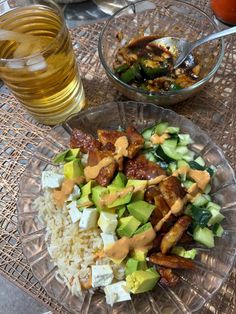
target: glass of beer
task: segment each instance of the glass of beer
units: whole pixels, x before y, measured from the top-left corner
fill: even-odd
[[[84,91],[78,69],[69,33],[64,20],[63,15],[60,9],[53,1],[48,0],[20,0],[14,1],[8,0],[9,9],[0,14],[0,77],[13,94],[35,119],[44,124],[53,125],[63,122],[68,116],[81,110],[85,104],[85,98]]]

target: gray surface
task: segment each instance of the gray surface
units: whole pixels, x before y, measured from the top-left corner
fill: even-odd
[[[48,310],[48,309],[44,307],[35,300],[30,296],[28,295],[23,291],[11,283],[9,282],[4,278],[0,276],[0,314],[41,314],[49,311]]]

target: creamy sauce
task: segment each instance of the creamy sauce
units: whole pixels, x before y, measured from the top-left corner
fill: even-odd
[[[91,201],[87,201],[81,204],[77,205],[77,209],[78,208],[88,207],[93,205],[93,202]]]
[[[147,181],[147,184],[150,185],[156,185],[158,184],[166,178],[166,175],[162,175],[158,176],[154,178]]]
[[[109,205],[116,201],[117,199],[125,197],[128,193],[133,192],[134,188],[133,186],[129,186],[119,191],[105,195],[101,198],[100,203],[100,204],[104,206]]]
[[[164,223],[168,220],[172,213],[170,209],[170,211],[156,224],[155,229],[155,231],[159,231],[162,227]]]
[[[183,208],[186,203],[188,199],[187,194],[183,199],[179,198],[175,201],[175,202],[171,207],[171,211],[170,209],[171,213],[173,213],[175,215],[177,215],[182,212]]]
[[[194,197],[198,192],[198,187],[197,183],[195,183],[187,190],[188,194],[192,195]]]
[[[205,170],[203,171],[199,170],[189,169],[188,175],[196,182],[200,190],[204,191],[207,185],[210,181],[210,174]]]
[[[147,181],[144,180],[142,183],[136,186],[134,186],[134,188],[133,193],[141,191],[144,191],[146,189],[147,185]]]
[[[116,149],[115,154],[115,158],[116,160],[124,156],[125,157],[129,156],[128,155],[128,149],[127,151],[129,144],[128,140],[126,136],[122,136],[120,137],[116,140],[115,144],[114,144]]]
[[[192,169],[187,166],[182,166],[184,167],[181,167],[175,171],[174,171],[172,175],[175,176],[177,176],[181,174],[187,175],[191,178],[196,182],[199,189],[203,191],[204,191],[207,185],[210,181],[210,177],[209,173],[205,170],[198,170]]]
[[[88,166],[84,168],[84,172],[87,183],[90,180],[95,179],[99,174],[100,170],[104,167],[106,167],[110,165],[114,160],[112,157],[106,157],[99,161],[99,163],[97,165],[93,166]]]
[[[117,241],[113,244],[112,244],[105,249],[105,254],[109,257],[116,260],[122,260],[128,255],[131,250],[136,249],[144,250],[149,249],[152,247],[152,241],[156,238],[156,234],[153,228],[151,228],[146,231],[132,237],[133,238],[123,237]]]
[[[54,203],[57,207],[62,208],[63,208],[64,204],[66,201],[68,197],[72,192],[75,184],[75,181],[70,179],[65,179],[67,180],[64,180],[60,189],[56,189],[53,191],[53,195]]]
[[[151,139],[152,144],[163,144],[165,140],[169,138],[170,137],[169,134],[165,133],[159,136],[158,134],[153,134],[150,139]]]

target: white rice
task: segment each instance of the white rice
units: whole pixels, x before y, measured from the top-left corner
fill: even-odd
[[[115,279],[122,280],[125,276],[125,270],[124,265],[120,264],[121,265],[114,264],[112,261],[105,257],[97,259],[99,258],[95,255],[103,250],[103,243],[100,234],[100,228],[85,230],[80,229],[78,223],[72,223],[70,216],[66,207],[59,209],[54,206],[52,190],[48,189],[44,191],[44,195],[39,197],[35,200],[33,205],[34,209],[38,211],[40,220],[46,225],[46,239],[48,250],[53,262],[58,268],[56,276],[57,280],[66,284],[73,295],[81,295],[82,291],[81,283],[87,283],[91,278],[91,265],[98,264],[109,264],[113,270]]]

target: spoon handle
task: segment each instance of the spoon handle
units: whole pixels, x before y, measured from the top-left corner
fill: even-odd
[[[236,33],[236,26],[230,28],[219,32],[214,33],[202,38],[197,41],[192,45],[192,49],[193,49],[202,44],[209,41],[222,37],[235,33]]]

